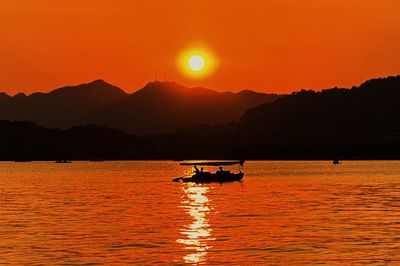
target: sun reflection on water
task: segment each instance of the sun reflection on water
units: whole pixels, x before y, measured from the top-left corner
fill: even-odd
[[[193,219],[192,223],[187,225],[181,229],[181,233],[185,238],[178,239],[177,242],[185,245],[184,249],[189,251],[189,253],[183,257],[184,263],[202,263],[206,261],[206,256],[207,252],[211,247],[208,242],[215,239],[212,236],[212,230],[207,216],[212,209],[210,201],[206,195],[210,188],[190,183],[183,185],[182,189],[184,193],[183,199],[181,203],[181,207],[186,209],[186,211]]]

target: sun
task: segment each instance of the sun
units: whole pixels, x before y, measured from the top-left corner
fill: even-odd
[[[204,46],[193,46],[183,50],[179,55],[177,61],[178,67],[182,74],[190,78],[197,79],[205,78],[213,73],[218,65],[216,57],[212,51]]]
[[[194,71],[201,71],[205,66],[205,61],[203,57],[199,55],[194,55],[190,57],[188,62],[190,69],[192,69]]]

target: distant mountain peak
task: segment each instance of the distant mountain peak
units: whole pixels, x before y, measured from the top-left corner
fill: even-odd
[[[12,97],[7,94],[8,93],[3,92],[0,92],[0,98],[10,98]]]
[[[147,83],[142,89],[141,89],[133,93],[132,95],[137,94],[162,94],[160,95],[167,93],[184,93],[189,91],[190,90],[186,87],[175,82],[169,81],[155,81]]]
[[[18,93],[14,96],[15,99],[20,98],[24,98],[28,96],[24,93],[22,92]]]
[[[173,81],[153,81],[146,84],[143,89],[149,87],[162,87],[166,88],[175,87],[186,88],[186,87],[177,83]]]
[[[95,80],[86,84],[81,84],[84,85],[92,85],[101,86],[99,85],[113,86],[113,85],[107,82],[102,79],[99,79]]]
[[[50,92],[49,94],[55,95],[60,94],[69,94],[77,92],[86,93],[94,93],[102,91],[102,92],[106,92],[121,95],[126,95],[126,93],[121,89],[101,79],[99,79],[88,83],[84,83],[79,85],[73,86],[67,86],[56,89]]]
[[[92,81],[88,83],[83,83],[78,85],[72,86],[68,86],[62,88],[83,88],[100,87],[108,87],[119,88],[107,82],[102,79],[98,79],[93,81]]]

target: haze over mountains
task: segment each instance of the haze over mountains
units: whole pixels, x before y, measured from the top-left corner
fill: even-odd
[[[173,82],[155,82],[149,83],[143,88],[131,94],[127,94],[119,88],[100,80],[96,80],[91,83],[60,88],[47,93],[34,93],[28,96],[22,93],[11,97],[4,93],[0,93],[0,120],[26,120],[36,122],[47,127],[55,127],[66,128],[86,124],[92,124],[109,126],[133,134],[149,134],[172,133],[177,129],[203,123],[212,124],[239,120],[240,116],[249,108],[272,101],[280,96],[273,94],[267,94],[250,91],[242,91],[238,93],[226,92],[219,92],[203,88],[188,88]]]

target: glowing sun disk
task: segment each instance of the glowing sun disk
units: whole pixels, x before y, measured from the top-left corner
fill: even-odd
[[[189,66],[192,70],[197,71],[201,71],[205,66],[205,61],[203,57],[199,55],[195,55],[191,57],[190,56],[189,62]]]
[[[203,47],[193,47],[184,50],[179,54],[177,62],[179,68],[182,74],[190,78],[199,79],[204,78],[212,74],[215,70],[218,64],[217,60],[213,53],[209,50]]]

